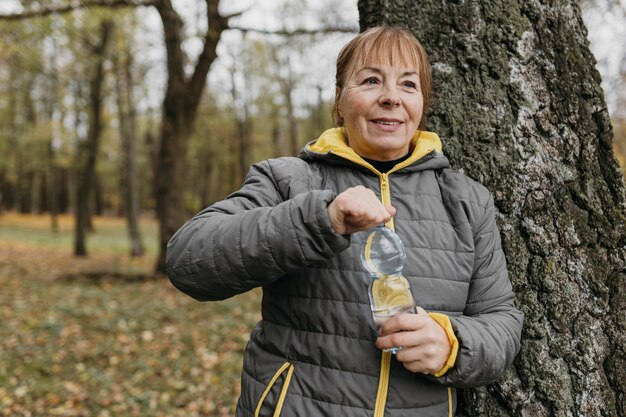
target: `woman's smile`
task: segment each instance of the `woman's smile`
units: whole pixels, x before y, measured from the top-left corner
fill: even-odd
[[[378,128],[386,132],[393,132],[400,128],[400,127],[403,122],[399,120],[380,118],[382,119],[375,119],[369,120]]]

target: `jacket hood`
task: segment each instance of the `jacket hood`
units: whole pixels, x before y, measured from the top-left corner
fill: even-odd
[[[331,128],[322,133],[318,139],[310,142],[302,149],[300,157],[305,160],[323,160],[332,164],[356,165],[380,174],[375,168],[355,152],[352,148],[348,146],[346,136],[343,128]],[[449,160],[443,155],[441,141],[436,133],[425,131],[416,131],[410,143],[411,156],[395,166],[388,173],[404,170],[410,172],[434,169],[445,168],[449,166]]]

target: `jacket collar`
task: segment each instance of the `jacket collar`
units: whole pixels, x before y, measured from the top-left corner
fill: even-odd
[[[306,159],[329,159],[335,156],[368,169],[380,175],[376,169],[355,152],[352,148],[348,146],[345,134],[343,128],[334,128],[326,130],[317,140],[308,143],[302,151],[301,158]],[[447,158],[443,155],[441,142],[437,134],[433,132],[423,131],[417,131],[412,138],[410,147],[412,149],[410,157],[398,164],[387,173],[390,173],[405,168],[412,170],[436,169],[449,166]],[[436,158],[435,163],[423,163],[431,160],[432,158]]]

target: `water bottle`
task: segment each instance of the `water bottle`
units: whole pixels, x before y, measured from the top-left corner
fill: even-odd
[[[369,296],[371,309],[376,326],[380,327],[384,322],[395,315],[408,312],[415,313],[415,304],[409,282],[402,274],[403,265],[406,257],[402,241],[396,233],[382,224],[370,230],[366,237],[364,248],[361,254],[361,261],[364,267],[370,274],[372,278],[369,288]],[[387,349],[395,354],[398,348]]]

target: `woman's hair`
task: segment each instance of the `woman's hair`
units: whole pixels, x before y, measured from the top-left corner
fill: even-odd
[[[340,127],[344,125],[343,118],[339,115],[338,106],[343,94],[343,88],[347,82],[353,75],[359,65],[365,66],[374,64],[394,66],[401,65],[408,68],[417,68],[420,80],[420,86],[423,97],[424,106],[419,128],[422,129],[425,124],[425,114],[428,108],[431,79],[430,65],[424,48],[411,32],[406,29],[398,27],[386,27],[373,27],[358,35],[343,47],[337,58],[336,69],[336,86],[340,91],[336,94],[332,114],[335,126]]]

